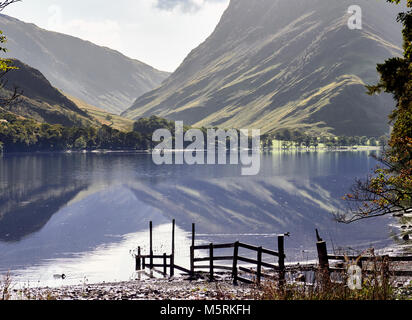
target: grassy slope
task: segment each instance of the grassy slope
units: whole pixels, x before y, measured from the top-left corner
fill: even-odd
[[[127,132],[132,131],[133,127],[134,121],[120,116],[118,115],[112,114],[99,108],[86,103],[80,99],[71,96],[67,94],[65,94],[67,98],[74,102],[78,107],[96,120],[102,125],[107,125],[112,127],[112,128]],[[106,117],[111,116],[110,122]]]
[[[15,87],[17,87],[20,94],[18,98],[10,104],[2,107],[3,109],[10,112],[23,117],[32,119],[41,123],[60,124],[66,126],[90,126],[97,125],[97,122],[75,104],[63,95],[54,87],[50,83],[39,71],[15,59],[12,64],[19,69],[10,71],[2,77],[3,85],[0,89],[0,96],[4,98],[11,97]]]

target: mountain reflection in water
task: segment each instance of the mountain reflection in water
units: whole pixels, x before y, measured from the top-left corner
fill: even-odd
[[[155,244],[161,253],[170,251],[170,221],[176,219],[178,227],[178,251],[181,264],[186,264],[189,252],[191,223],[196,222],[199,242],[230,242],[238,240],[275,249],[277,233],[291,232],[291,237],[286,239],[286,252],[288,262],[315,258],[315,228],[319,229],[331,249],[339,247],[365,248],[372,246],[379,248],[392,244],[390,218],[377,219],[349,225],[337,224],[332,213],[346,208],[341,198],[349,189],[356,177],[363,177],[377,164],[368,152],[304,152],[299,153],[276,153],[262,155],[261,173],[253,178],[240,176],[240,166],[220,166],[156,166],[149,155],[125,153],[103,154],[58,154],[6,155],[0,159],[0,271],[13,270],[16,277],[33,281],[47,281],[52,274],[62,272],[75,282],[86,278],[91,281],[127,280],[133,271],[133,261],[129,251],[139,245],[145,248],[148,239],[147,230],[149,220],[158,228],[155,234]]]

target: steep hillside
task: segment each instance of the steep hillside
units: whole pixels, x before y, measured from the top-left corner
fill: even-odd
[[[16,86],[21,94],[17,100],[10,104],[2,107],[6,110],[18,115],[38,121],[53,124],[61,124],[67,126],[97,125],[96,121],[84,111],[79,108],[76,104],[60,93],[60,91],[53,87],[41,72],[15,59],[12,64],[19,69],[11,70],[2,77],[4,85],[0,91],[1,97],[11,97]]]
[[[78,106],[78,107],[89,115],[102,125],[106,125],[118,130],[126,132],[129,132],[133,130],[133,124],[136,122],[127,118],[122,117],[118,115],[110,113],[101,109],[86,103],[78,98],[73,97],[69,95],[65,95]]]
[[[366,96],[364,85],[377,81],[376,64],[401,53],[401,25],[395,22],[398,7],[383,2],[362,0],[356,2],[363,8],[363,30],[350,30],[346,24],[349,18],[348,9],[354,1],[344,0],[312,0],[308,1],[294,0],[232,0],[212,35],[189,55],[177,70],[161,87],[142,96],[123,115],[134,119],[154,115],[174,120],[184,120],[186,124],[196,125],[245,128],[259,128],[266,132],[274,132],[283,128],[298,129],[315,133],[328,131],[337,134],[364,135],[380,135],[388,131],[388,114],[394,106],[391,96]]]
[[[33,24],[26,23],[4,15],[0,15],[0,28],[8,38],[7,48],[9,49],[8,56],[16,58],[41,71],[54,86],[73,96],[77,97],[88,103],[114,113],[120,113],[129,107],[138,96],[159,86],[164,79],[168,77],[169,73],[159,71],[139,61],[131,59],[113,50],[95,45],[90,42],[66,35],[49,31],[39,28]]]

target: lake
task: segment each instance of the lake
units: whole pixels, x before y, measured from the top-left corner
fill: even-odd
[[[191,224],[196,223],[198,243],[242,241],[276,250],[277,234],[290,232],[290,237],[285,238],[286,261],[308,261],[316,257],[316,227],[328,245],[330,251],[345,248],[359,249],[371,247],[383,248],[393,244],[391,223],[393,218],[387,217],[345,225],[336,222],[332,213],[345,209],[345,202],[340,198],[348,192],[356,177],[365,177],[376,165],[370,151],[326,152],[278,152],[262,154],[260,175],[251,177],[241,175],[241,165],[188,165],[156,166],[148,154],[124,153],[73,153],[4,155],[0,160],[0,274],[10,271],[14,280],[23,285],[59,285],[127,280],[133,276],[134,261],[129,251],[139,246],[147,250],[149,221],[153,221],[155,254],[170,253],[171,221],[177,219],[177,264],[188,266]],[[54,279],[53,274],[67,274],[65,281]]]

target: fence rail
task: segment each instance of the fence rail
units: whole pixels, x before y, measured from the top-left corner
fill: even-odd
[[[215,278],[216,270],[231,271],[234,284],[239,282],[250,283],[254,281],[240,276],[239,271],[254,277],[259,284],[262,278],[275,278],[275,276],[262,271],[262,268],[267,268],[278,274],[278,279],[283,283],[285,279],[285,266],[284,235],[278,236],[278,251],[276,251],[240,242],[217,244],[212,243],[207,245],[195,245],[195,224],[192,224],[192,244],[190,248],[190,270],[175,264],[175,220],[172,221],[172,252],[169,256],[165,253],[162,255],[154,254],[153,249],[153,225],[151,221],[149,224],[150,242],[149,254],[143,254],[140,246],[135,256],[136,262],[136,270],[144,272],[146,268],[153,270],[160,267],[163,271],[155,270],[157,272],[166,275],[169,268],[171,277],[174,275],[174,269],[178,270],[188,275],[193,279],[203,270],[207,270],[209,274],[209,280],[214,282]],[[256,259],[246,257],[239,255],[239,249],[243,249],[251,251],[256,254]],[[229,255],[217,255],[216,252],[224,249],[233,249],[233,254]],[[267,262],[263,260],[263,254],[278,260],[278,264]],[[196,251],[208,251],[208,256],[194,258]],[[230,263],[230,265],[224,265],[218,264],[224,261]],[[241,263],[246,263],[249,265],[241,265]]]
[[[361,256],[335,255],[328,254],[326,242],[320,238],[318,230],[316,230],[317,241],[317,247],[319,263],[319,268],[328,282],[330,279],[330,274],[333,272],[346,272],[346,268],[338,267],[330,267],[329,261],[333,260],[351,263],[357,262],[357,264],[362,270],[363,274],[371,274],[377,271],[375,270],[370,270],[366,263],[379,263],[384,277],[388,278],[389,276],[400,277],[408,277],[412,276],[412,270],[390,270],[390,262],[412,262],[412,256],[396,256],[382,255],[378,256],[370,255]]]
[[[172,223],[172,241],[171,254],[153,254],[153,226],[151,221],[149,225],[150,233],[150,243],[149,254],[143,254],[140,246],[135,256],[136,262],[136,270],[145,273],[146,267],[166,277],[169,269],[169,274],[172,278],[176,270],[188,275],[192,280],[205,273],[209,275],[209,281],[215,281],[216,270],[230,271],[235,285],[239,282],[248,283],[260,283],[262,278],[277,279],[280,285],[285,284],[285,273],[321,271],[322,278],[326,281],[331,281],[330,274],[336,272],[346,272],[345,264],[329,266],[329,261],[340,261],[349,263],[355,261],[365,274],[376,272],[370,269],[368,263],[373,262],[382,265],[383,276],[412,277],[412,270],[403,270],[399,268],[395,270],[389,270],[389,262],[412,262],[412,256],[376,256],[368,255],[357,257],[352,255],[348,256],[344,255],[328,254],[326,242],[321,239],[316,229],[317,240],[318,264],[306,265],[291,265],[285,266],[285,252],[284,247],[285,235],[279,235],[277,239],[277,251],[240,242],[202,245],[195,245],[195,224],[192,224],[192,243],[190,247],[190,269],[175,264],[175,219]],[[247,257],[240,254],[240,248],[256,254],[256,258],[251,258],[250,252]],[[195,257],[197,251],[208,252],[200,257]],[[234,250],[232,254],[227,254],[228,249]],[[222,262],[229,262],[229,266],[222,264]],[[223,253],[218,254],[220,250],[227,250]],[[273,263],[267,260],[273,258]]]
[[[280,281],[284,282],[285,272],[285,268],[284,261],[285,257],[284,248],[284,235],[278,237],[278,252],[244,243],[240,242],[221,244],[198,245],[198,246],[192,245],[190,250],[191,254],[191,275],[194,276],[196,269],[208,269],[210,282],[214,280],[214,270],[220,269],[227,270],[231,270],[234,284],[241,282],[251,283],[251,280],[239,276],[239,271],[255,276],[257,283],[260,283],[262,278],[274,278],[272,276],[262,272],[262,267],[268,268],[279,274]],[[256,259],[247,258],[239,255],[239,247],[250,251],[254,251],[257,256]],[[233,255],[227,256],[221,256],[215,255],[215,250],[226,249],[233,249]],[[278,265],[277,265],[263,261],[263,254],[278,258]],[[208,256],[200,258],[195,258],[195,251],[209,250]],[[220,262],[223,261],[232,261],[232,267],[219,265],[215,265],[215,262]],[[244,262],[256,266],[256,271],[250,268],[246,268],[245,266],[240,266],[238,262]],[[198,262],[209,262],[209,264],[200,266],[195,264]],[[192,240],[194,239],[194,225],[192,229],[193,233]],[[195,244],[193,240],[191,244]]]
[[[386,259],[391,262],[412,262],[412,256],[398,256],[396,257],[387,255],[379,256],[360,256],[362,257],[357,256],[333,255],[329,255],[327,256],[329,260],[344,260],[348,259],[353,261],[357,259],[360,261],[380,260]]]

